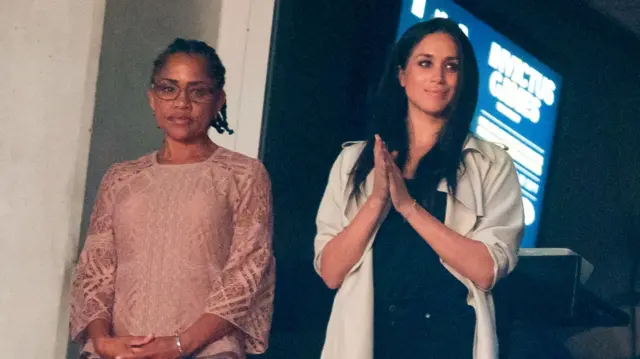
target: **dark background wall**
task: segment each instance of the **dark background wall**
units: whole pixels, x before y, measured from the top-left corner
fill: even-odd
[[[315,214],[326,183],[330,166],[341,149],[340,144],[349,139],[360,139],[364,123],[353,115],[364,100],[368,84],[381,65],[387,49],[393,40],[399,12],[399,3],[395,1],[367,0],[309,2],[308,1],[279,1],[274,22],[271,68],[268,84],[261,155],[271,175],[273,184],[276,237],[275,248],[278,259],[280,289],[297,292],[298,296],[282,295],[277,298],[281,306],[300,305],[300,297],[308,287],[312,289],[325,300],[330,293],[324,290],[320,280],[313,272],[312,264]],[[281,320],[276,324],[289,326],[300,321],[301,312],[279,312],[281,318],[286,316],[287,320]]]
[[[384,57],[394,38],[400,1],[385,0],[315,1],[279,0],[277,5],[273,36],[271,67],[268,84],[261,155],[272,177],[275,215],[275,248],[278,259],[278,280],[273,341],[269,357],[318,357],[333,293],[324,287],[312,268],[314,220],[330,167],[343,141],[362,138],[363,122],[355,115],[384,61]],[[588,287],[605,299],[615,301],[620,293],[628,290],[629,266],[637,250],[640,206],[640,155],[635,145],[640,128],[638,119],[640,107],[640,40],[578,0],[483,0],[458,0],[459,4],[561,73],[563,77],[561,104],[539,242],[539,246],[572,248],[596,266]],[[629,335],[627,328],[586,331],[567,342],[575,356],[581,358],[611,358],[628,356]]]
[[[318,358],[329,313],[333,292],[327,289],[312,269],[313,240],[315,233],[315,216],[328,176],[328,172],[344,141],[361,138],[363,122],[353,115],[363,102],[369,83],[379,69],[394,38],[400,6],[400,2],[391,0],[309,1],[277,0],[272,39],[272,55],[266,95],[261,156],[271,176],[274,196],[275,232],[275,250],[277,258],[277,287],[272,345],[267,356],[271,358]]]

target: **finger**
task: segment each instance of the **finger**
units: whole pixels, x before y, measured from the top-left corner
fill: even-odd
[[[127,359],[140,358],[137,354],[131,353],[121,353],[116,356],[115,359]]]
[[[380,145],[380,151],[379,149],[380,155],[384,158],[386,158],[386,155],[388,152],[383,144]]]
[[[382,159],[384,166],[384,167],[388,172],[391,168],[390,167],[391,165],[390,160],[386,154],[381,154]]]
[[[387,151],[384,151],[384,154],[385,160],[390,166],[395,165],[395,160],[391,154]]]
[[[116,356],[116,359],[144,359],[148,358],[148,355],[139,353],[127,352],[129,353],[121,353]]]
[[[128,343],[128,345],[133,346],[140,346],[145,345],[154,340],[155,338],[154,334],[150,334],[144,337],[139,336],[137,337],[131,337]]]
[[[388,147],[386,143],[387,142],[381,141],[381,148],[382,152],[387,153],[388,153]]]
[[[392,167],[392,170],[395,176],[397,176],[398,179],[403,179],[403,177],[402,172],[398,166],[394,163]]]
[[[402,174],[399,168],[395,162],[389,158],[388,163],[389,161],[388,168],[389,174],[391,179],[395,181],[396,180],[398,180],[402,178]]]
[[[395,162],[396,159],[397,160],[398,155],[398,151],[396,150],[391,152],[391,156]]]
[[[378,135],[374,148],[374,165],[378,167],[381,166],[385,167],[384,166],[384,161],[385,161],[383,144],[381,140],[380,140]]]
[[[382,139],[377,133],[375,136],[376,140],[375,145],[378,149],[380,152],[380,150],[384,150],[385,144],[385,143]]]

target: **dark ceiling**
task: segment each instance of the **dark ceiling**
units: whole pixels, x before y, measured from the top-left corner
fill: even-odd
[[[597,10],[606,16],[617,22],[624,27],[634,33],[640,39],[640,0],[583,0],[593,8]]]

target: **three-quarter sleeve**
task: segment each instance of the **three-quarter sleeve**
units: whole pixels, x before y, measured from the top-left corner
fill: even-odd
[[[522,193],[513,161],[505,152],[499,160],[492,166],[483,189],[483,195],[485,199],[484,208],[485,213],[479,220],[469,237],[485,244],[494,263],[493,283],[488,289],[492,289],[496,282],[514,270],[518,260],[518,252],[524,231],[524,215],[522,199]]]
[[[235,225],[229,257],[220,275],[212,287],[212,292],[207,301],[206,311],[227,320],[245,333],[245,349],[247,353],[256,354],[264,352],[267,347],[272,315],[275,284],[275,260],[272,249],[273,218],[272,213],[271,185],[267,171],[260,162],[254,162],[246,178],[238,183],[239,201],[235,206]]]
[[[114,202],[115,178],[113,168],[105,174],[102,180],[91,216],[87,237],[74,272],[71,290],[70,309],[70,336],[75,341],[84,341],[86,337],[86,329],[88,324],[94,320],[102,318],[111,322],[114,293],[114,282],[117,263],[112,224],[112,214]]]
[[[314,239],[314,268],[320,276],[321,270],[322,255],[324,247],[344,229],[344,224],[340,214],[344,212],[343,202],[346,180],[343,175],[345,172],[343,167],[344,163],[345,151],[343,150],[338,156],[331,169],[325,191],[320,203],[316,218],[316,223],[317,233]]]

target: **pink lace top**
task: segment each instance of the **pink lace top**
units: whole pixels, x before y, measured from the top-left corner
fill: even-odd
[[[86,327],[93,320],[103,317],[112,323],[114,336],[154,334],[158,336],[172,335],[189,327],[204,313],[213,313],[238,326],[238,331],[204,348],[197,356],[206,356],[221,353],[235,353],[242,358],[245,352],[260,353],[266,350],[273,306],[275,261],[272,254],[272,220],[270,182],[264,166],[258,161],[220,147],[204,162],[180,165],[157,164],[155,152],[136,160],[113,165],[104,176],[92,214],[88,236],[77,265],[72,286],[70,309],[70,333],[75,341],[86,341]],[[90,340],[84,350],[92,352]]]

